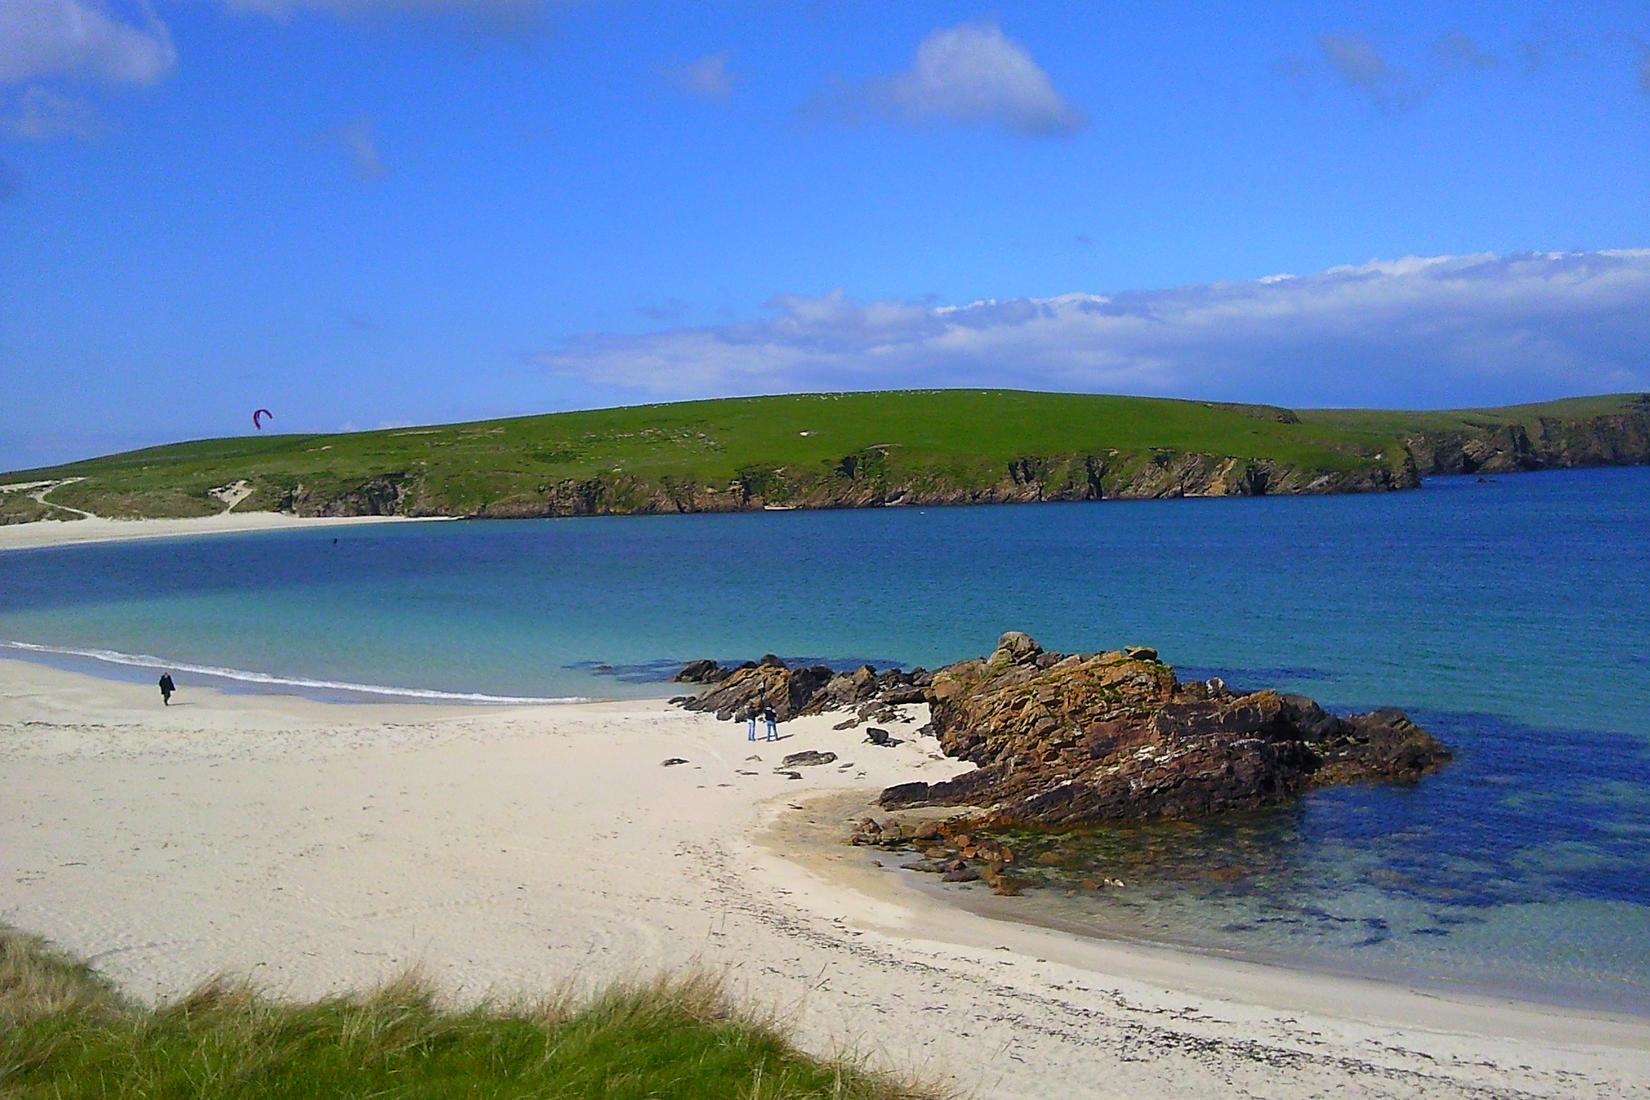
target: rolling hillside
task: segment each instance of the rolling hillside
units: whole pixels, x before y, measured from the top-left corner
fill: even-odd
[[[278,510],[307,515],[387,514],[503,517],[1187,496],[1374,491],[1414,487],[1423,473],[1650,462],[1650,394],[1581,398],[1542,405],[1446,412],[1311,410],[1146,398],[972,390],[928,390],[693,401],[348,434],[243,436],[162,446],[0,476],[0,503],[0,520],[73,518],[73,510],[118,517],[194,516],[224,511]]]

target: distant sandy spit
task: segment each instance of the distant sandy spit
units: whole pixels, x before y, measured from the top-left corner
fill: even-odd
[[[528,994],[695,966],[723,975],[734,997],[777,1014],[806,1047],[824,1053],[850,1047],[882,1065],[937,1077],[977,1097],[1650,1097],[1650,1023],[1288,971],[1126,944],[1099,942],[976,915],[912,891],[891,866],[897,857],[842,846],[848,820],[882,785],[911,778],[940,779],[960,768],[913,734],[923,715],[890,726],[904,743],[880,749],[822,716],[784,724],[780,743],[747,742],[743,727],[651,702],[500,708],[389,704],[331,705],[284,696],[218,693],[181,682],[175,706],[163,709],[156,689],[0,659],[0,920],[48,936],[142,998],[173,996],[215,971],[249,974],[274,992],[306,997],[366,985],[414,965],[459,999]],[[831,764],[777,772],[782,756],[806,748],[837,753]]]
[[[0,525],[0,551],[123,540],[333,527],[375,523],[427,522],[398,516],[302,517],[270,512],[228,512],[207,517],[125,520],[99,517],[65,520],[45,520],[26,523]]]

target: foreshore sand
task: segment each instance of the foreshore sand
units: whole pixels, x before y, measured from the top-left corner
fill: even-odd
[[[304,997],[366,986],[416,966],[458,999],[525,995],[698,966],[723,976],[733,997],[777,1013],[804,1046],[825,1053],[851,1048],[881,1065],[938,1079],[985,1097],[1650,1096],[1650,1023],[1269,968],[991,920],[926,897],[840,842],[853,806],[896,779],[942,777],[958,768],[921,738],[884,750],[820,717],[783,724],[780,743],[747,743],[742,727],[651,701],[509,708],[319,703],[282,695],[221,693],[180,683],[179,705],[163,709],[155,689],[32,663],[0,659],[0,921],[50,937],[143,999],[177,995],[215,971],[249,975],[274,993]],[[773,771],[785,752],[833,750],[841,759],[790,779]]]
[[[209,516],[173,519],[116,519],[89,515],[84,518],[60,520],[55,519],[13,524],[0,524],[0,551],[51,546],[143,539],[257,532],[275,530],[312,529],[382,523],[428,522],[435,521],[393,516],[303,517],[271,512],[231,512]]]

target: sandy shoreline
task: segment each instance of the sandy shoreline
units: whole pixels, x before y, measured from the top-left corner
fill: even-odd
[[[431,522],[436,521],[396,516],[301,517],[273,512],[227,512],[217,515],[191,518],[122,520],[96,516],[69,520],[45,520],[14,524],[0,524],[0,551],[142,539],[336,527],[375,523]]]
[[[320,704],[288,696],[220,694],[183,685],[183,706],[162,710],[152,688],[0,659],[0,757],[8,795],[0,803],[0,920],[49,936],[142,997],[174,995],[216,970],[251,974],[273,990],[303,997],[371,983],[413,964],[460,997],[523,993],[695,965],[724,974],[733,993],[790,1020],[801,1042],[822,1052],[849,1046],[895,1068],[940,1076],[980,1096],[1575,1096],[1650,1095],[1650,1024],[1275,970],[989,920],[921,896],[833,840],[853,799],[896,778],[938,778],[956,767],[918,739],[881,751],[817,718],[786,724],[782,743],[750,745],[735,726],[649,702],[518,708]],[[772,771],[782,754],[806,747],[838,752],[841,760],[789,780]]]

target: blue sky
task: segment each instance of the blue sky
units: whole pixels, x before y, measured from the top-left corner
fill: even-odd
[[[336,430],[694,396],[826,388],[992,384],[1313,404],[1462,405],[1650,386],[1650,201],[1650,8],[1620,4],[1237,5],[671,4],[519,0],[0,0],[0,469],[165,440],[248,431],[251,408],[271,407],[277,430]]]

